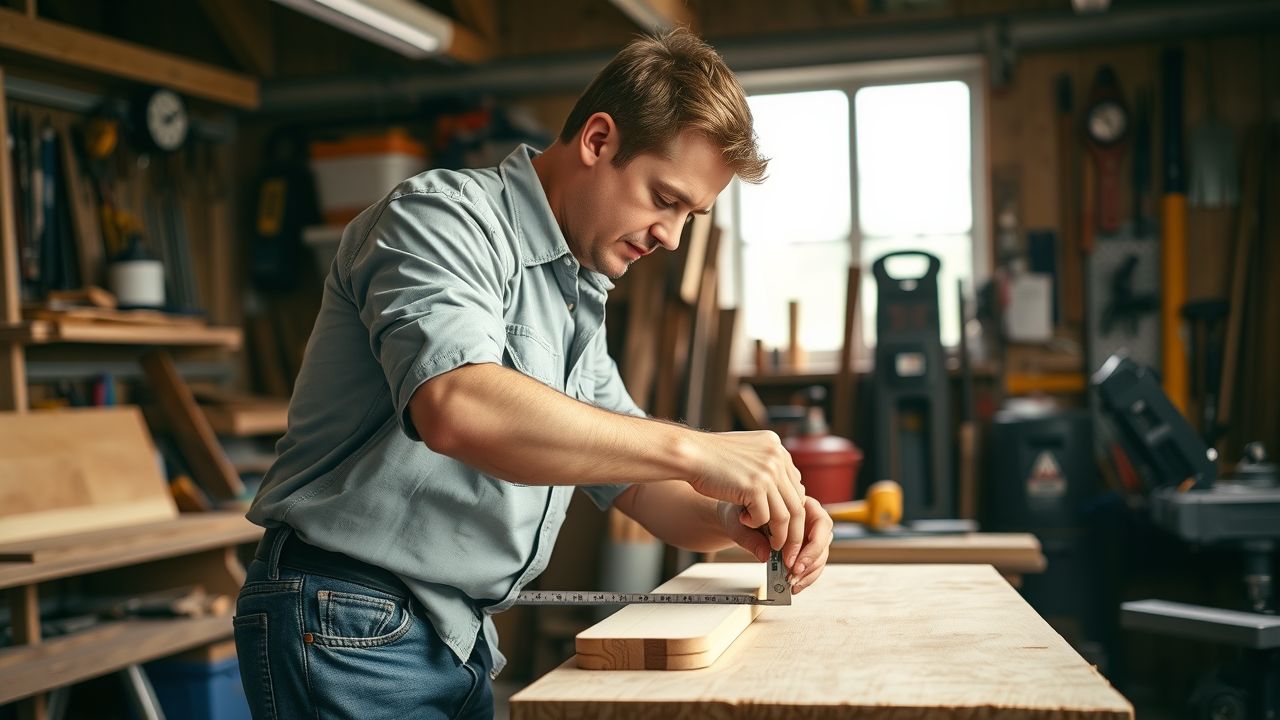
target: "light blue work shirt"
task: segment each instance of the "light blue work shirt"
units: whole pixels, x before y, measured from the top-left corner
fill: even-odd
[[[421,603],[444,642],[465,662],[482,627],[495,659],[495,673],[504,665],[490,615],[510,607],[518,591],[545,568],[572,493],[572,486],[524,486],[496,479],[425,446],[407,414],[409,399],[424,381],[466,364],[493,363],[512,368],[578,400],[618,412],[643,415],[627,393],[607,349],[603,327],[608,277],[582,267],[569,251],[531,162],[537,151],[521,145],[496,168],[459,171],[431,170],[405,181],[346,227],[325,284],[322,302],[290,404],[288,430],[247,518],[261,525],[288,524],[308,543],[388,569],[401,577]],[[582,488],[599,507],[606,509],[627,486],[605,485]]]

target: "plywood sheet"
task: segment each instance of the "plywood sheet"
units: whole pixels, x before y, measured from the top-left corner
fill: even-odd
[[[18,414],[0,413],[0,543],[174,518],[178,514],[158,465],[155,450],[137,407],[87,408]]]
[[[791,607],[766,607],[712,667],[684,672],[631,671],[594,673],[566,663],[511,698],[511,717],[516,720],[569,717],[659,719],[694,717],[773,719],[777,718],[891,720],[906,718],[1077,719],[1132,719],[1132,706],[1080,656],[990,567],[967,565],[829,565],[819,582],[795,596]]]
[[[741,605],[634,605],[626,607],[577,636],[575,644],[577,667],[589,670],[683,670],[706,667],[714,663],[761,611],[761,606]],[[745,564],[699,564],[657,588],[658,593],[746,593],[760,596],[765,578],[765,567],[759,563]]]

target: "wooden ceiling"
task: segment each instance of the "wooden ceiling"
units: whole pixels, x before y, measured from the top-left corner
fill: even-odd
[[[187,84],[174,87],[221,104],[258,108],[258,82],[263,84],[264,107],[272,105],[271,96],[293,94],[302,99],[279,105],[294,112],[323,104],[360,102],[371,96],[360,91],[364,85],[386,86],[385,93],[438,94],[464,89],[495,93],[578,87],[615,50],[645,28],[620,7],[630,5],[670,23],[688,24],[718,47],[736,70],[961,52],[1000,53],[1017,45],[1103,42],[1162,32],[1192,34],[1218,29],[1251,30],[1267,17],[1274,28],[1280,15],[1280,0],[1220,0],[1210,3],[1181,0],[1114,0],[1105,15],[1085,16],[1074,13],[1069,0],[637,0],[416,0],[453,26],[455,41],[443,55],[420,60],[407,58],[271,0],[0,0],[0,47],[0,65],[21,68],[30,63],[75,65],[90,46],[87,70],[132,81],[166,85],[168,67],[181,67]],[[135,62],[142,73],[121,72],[111,62],[138,49],[156,51],[155,62]],[[200,93],[211,72],[219,91]],[[346,91],[327,92],[345,82]]]

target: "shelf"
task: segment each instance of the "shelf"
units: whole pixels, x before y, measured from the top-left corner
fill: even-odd
[[[256,109],[259,104],[259,83],[254,77],[67,25],[25,15],[20,11],[0,8],[0,46],[14,54],[33,56],[64,66],[79,68],[108,76],[167,87],[185,94],[244,109]]]
[[[263,435],[280,435],[286,431],[288,419],[288,400],[278,400],[276,401],[257,401],[242,404],[238,403],[202,405],[200,407],[215,433],[219,435],[239,437],[247,437]]]
[[[0,705],[60,687],[80,682],[116,671],[128,666],[164,657],[231,637],[232,623],[230,614],[196,619],[139,619],[111,622],[77,633],[48,639],[38,644],[0,649],[0,674],[5,680],[0,686]]]
[[[63,343],[86,343],[116,345],[212,347],[234,350],[239,349],[242,343],[242,332],[240,328],[179,325],[135,325],[38,320],[0,326],[0,344],[37,345]]]
[[[74,575],[122,567],[256,541],[261,538],[264,529],[247,521],[239,511],[185,514],[168,521],[119,527],[100,531],[17,542],[0,545],[0,589],[27,585]]]

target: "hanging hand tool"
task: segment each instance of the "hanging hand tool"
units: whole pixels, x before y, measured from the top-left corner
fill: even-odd
[[[1123,322],[1127,335],[1134,337],[1138,332],[1138,324],[1141,316],[1154,311],[1159,308],[1159,297],[1153,293],[1138,295],[1133,288],[1135,271],[1139,262],[1139,257],[1131,253],[1113,273],[1109,282],[1111,295],[1103,311],[1102,324],[1102,335],[1109,336],[1117,322]]]
[[[1224,339],[1223,322],[1228,313],[1228,302],[1222,299],[1209,299],[1190,302],[1183,306],[1181,314],[1190,323],[1192,357],[1191,366],[1192,392],[1200,401],[1200,433],[1206,445],[1211,447],[1216,443],[1220,428],[1217,421],[1219,388],[1222,376],[1222,359]]]

